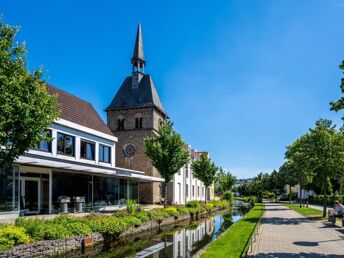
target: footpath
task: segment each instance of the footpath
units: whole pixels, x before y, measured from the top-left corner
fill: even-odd
[[[301,257],[331,257],[335,258],[344,257],[344,242],[343,238],[344,229],[333,227],[326,223],[311,220],[280,204],[266,203],[266,209],[262,219],[262,224],[257,244],[253,253],[254,257],[274,257],[278,258]]]

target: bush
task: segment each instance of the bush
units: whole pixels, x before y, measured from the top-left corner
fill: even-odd
[[[146,222],[150,220],[150,218],[147,213],[148,212],[142,211],[138,211],[140,212],[137,212],[134,216],[142,222]]]
[[[48,240],[52,240],[68,238],[72,236],[71,232],[67,229],[65,225],[58,224],[54,223],[47,223],[43,226],[42,224],[39,228],[38,231],[38,235],[43,237],[43,239]]]
[[[188,208],[184,207],[177,207],[177,209],[180,215],[189,215],[190,213]]]
[[[209,202],[212,203],[214,207],[217,207],[223,209],[228,208],[229,202],[226,200],[221,200],[217,201],[213,201]]]
[[[228,201],[230,206],[233,206],[235,202],[234,195],[231,191],[226,191],[223,195],[222,197],[223,199]]]
[[[150,217],[151,220],[154,220],[160,223],[164,220],[163,219],[170,217],[170,216],[166,210],[164,209],[155,209],[151,210],[147,212],[149,217]]]
[[[199,208],[201,205],[199,201],[190,201],[186,203],[186,207],[193,208]]]
[[[177,209],[178,208],[174,206],[170,206],[170,207],[164,209],[166,213],[167,212],[169,215],[170,216],[174,216],[172,217],[178,218],[180,214],[179,213]]]
[[[128,199],[126,202],[126,208],[128,213],[130,214],[134,214],[136,211],[136,202],[137,201]]]
[[[92,231],[89,226],[85,223],[79,222],[73,222],[65,225],[67,229],[71,235],[76,236],[86,235],[90,235],[92,232]]]
[[[0,229],[0,250],[4,250],[12,248],[14,245],[23,244],[29,243],[31,240],[30,236],[28,235],[23,227],[11,226],[5,226]]]
[[[202,206],[205,210],[210,211],[212,210],[214,206],[213,203],[209,203],[211,202],[207,203],[206,203],[203,205]]]

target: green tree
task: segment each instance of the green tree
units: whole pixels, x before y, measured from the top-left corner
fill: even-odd
[[[198,179],[203,182],[203,183],[207,189],[214,182],[216,175],[216,173],[218,169],[208,156],[204,154],[205,155],[201,155],[199,160],[197,160],[193,161],[191,166],[192,166],[193,175]],[[205,202],[207,202],[207,192],[206,190],[206,195]]]
[[[331,110],[333,110],[337,112],[344,109],[344,96],[341,97],[341,98],[336,101],[334,101],[330,103],[331,107]],[[341,84],[340,86],[342,94],[344,95],[344,78],[341,79]],[[344,59],[341,64],[339,66],[340,69],[344,70]],[[344,116],[342,118],[344,121]],[[344,74],[344,71],[343,72]]]
[[[297,181],[299,185],[300,207],[302,206],[302,191],[305,186],[312,181],[313,175],[312,170],[309,165],[309,158],[308,154],[305,150],[306,147],[307,135],[305,135],[295,141],[292,145],[287,147],[287,150],[285,156],[287,160],[285,166],[290,176],[294,177]]]
[[[314,129],[310,129],[310,132],[307,136],[307,146],[306,150],[309,158],[308,162],[314,173],[314,181],[319,183],[323,192],[324,197],[323,210],[323,216],[326,217],[327,201],[328,194],[331,188],[331,179],[341,176],[344,168],[344,138],[342,134],[335,129],[335,127],[330,120],[321,119],[316,122],[316,126]]]
[[[146,138],[144,142],[146,155],[150,158],[154,167],[158,170],[160,174],[165,180],[164,206],[167,207],[167,185],[173,177],[173,175],[179,171],[181,167],[187,163],[189,159],[189,155],[187,151],[184,146],[184,143],[181,137],[178,133],[174,131],[172,121],[167,120],[159,127],[157,135],[156,133]]]
[[[289,189],[289,203],[291,203],[292,190],[291,192],[291,190],[294,185],[298,184],[298,182],[297,178],[295,178],[293,174],[292,167],[290,166],[290,162],[285,162],[281,167],[279,170],[279,174],[282,184],[287,185],[288,185]]]
[[[17,27],[6,25],[0,20],[0,111],[0,166],[11,166],[15,159],[26,151],[31,147],[38,145],[41,140],[48,140],[48,137],[41,133],[58,117],[57,102],[56,97],[49,94],[42,79],[42,70],[35,70],[31,73],[28,69],[26,58],[27,53],[24,43],[19,44],[15,43],[15,37],[18,31]]]
[[[215,182],[216,180],[217,192],[222,194],[227,191],[231,190],[234,184],[236,183],[237,179],[237,178],[228,171],[225,171],[221,166],[220,168],[217,172]]]

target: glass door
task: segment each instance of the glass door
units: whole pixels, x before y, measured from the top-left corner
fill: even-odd
[[[40,210],[40,179],[38,178],[21,178],[21,210],[26,214],[38,214]]]

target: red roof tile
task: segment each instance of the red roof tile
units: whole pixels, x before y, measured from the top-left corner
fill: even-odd
[[[51,85],[47,85],[47,89],[49,93],[53,95],[57,95],[59,108],[60,112],[60,118],[64,119],[69,121],[101,132],[109,135],[113,136],[112,131],[108,128],[99,115],[90,103],[62,90]]]

